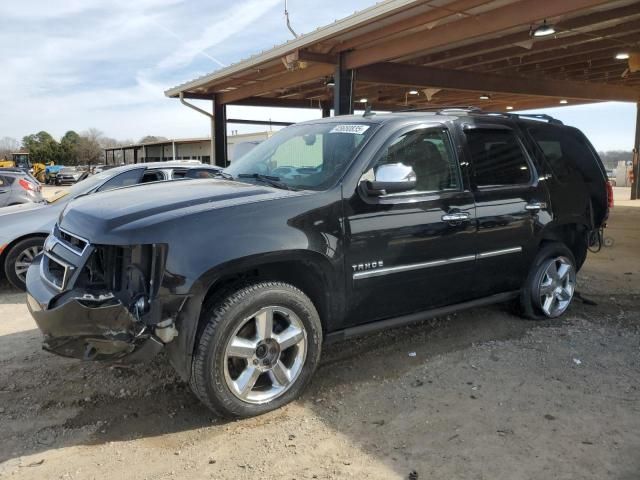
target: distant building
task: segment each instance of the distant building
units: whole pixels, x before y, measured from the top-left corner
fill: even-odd
[[[215,159],[211,160],[211,138],[192,138],[190,139],[170,139],[152,142],[133,144],[105,149],[105,163],[109,165],[116,164],[127,164],[176,160],[198,160],[204,163],[215,164]],[[227,146],[227,156],[230,162],[236,159],[236,150],[239,156],[245,153],[253,146],[269,138],[274,132],[259,132],[257,133],[237,134],[228,137]]]

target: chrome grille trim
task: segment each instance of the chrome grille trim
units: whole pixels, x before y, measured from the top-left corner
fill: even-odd
[[[71,273],[75,268],[74,266],[67,263],[62,260],[52,256],[52,255],[45,251],[43,256],[46,257],[46,263],[44,257],[40,264],[40,274],[42,279],[54,288],[59,291],[63,291],[66,287]],[[60,286],[49,278],[47,270],[48,270],[49,262],[54,262],[64,268],[64,272]]]
[[[69,244],[62,239],[54,235],[59,244],[68,250],[80,256],[84,255],[86,249],[90,246],[90,242],[86,239],[70,232],[62,228],[58,224],[57,228],[59,231],[69,236],[77,239],[84,242],[84,246],[82,250],[77,249],[73,245]]]

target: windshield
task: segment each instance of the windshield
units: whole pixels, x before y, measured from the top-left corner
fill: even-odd
[[[82,194],[89,192],[105,181],[109,178],[121,172],[121,169],[115,169],[106,172],[87,177],[86,179],[80,181],[72,186],[68,189],[55,192],[53,197],[47,201],[50,203],[54,203],[64,198],[67,199],[72,199]]]
[[[366,138],[370,136],[374,125],[362,123],[319,123],[298,125],[285,128],[232,163],[224,172],[244,181],[261,181],[260,176],[267,176],[267,180],[277,180],[291,188],[298,189],[324,190],[332,185],[339,178],[356,154]]]

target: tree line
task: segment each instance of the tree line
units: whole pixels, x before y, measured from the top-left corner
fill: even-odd
[[[52,161],[56,164],[73,166],[80,165],[94,165],[104,163],[104,149],[133,143],[129,140],[122,142],[105,136],[101,131],[92,128],[80,133],[72,130],[65,133],[59,141],[46,131],[42,131],[25,136],[20,142],[10,137],[0,138],[0,159],[11,159],[11,154],[24,149],[29,152],[31,162],[47,164]]]

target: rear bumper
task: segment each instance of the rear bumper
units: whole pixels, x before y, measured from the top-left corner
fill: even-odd
[[[109,295],[95,296],[86,292],[74,291],[61,293],[44,281],[40,274],[40,264],[43,257],[38,257],[29,268],[26,279],[27,291],[27,304],[30,312],[44,336],[43,349],[62,356],[86,360],[107,360],[144,361],[152,358],[163,348],[163,343],[153,335],[145,334],[145,329],[120,301]]]

